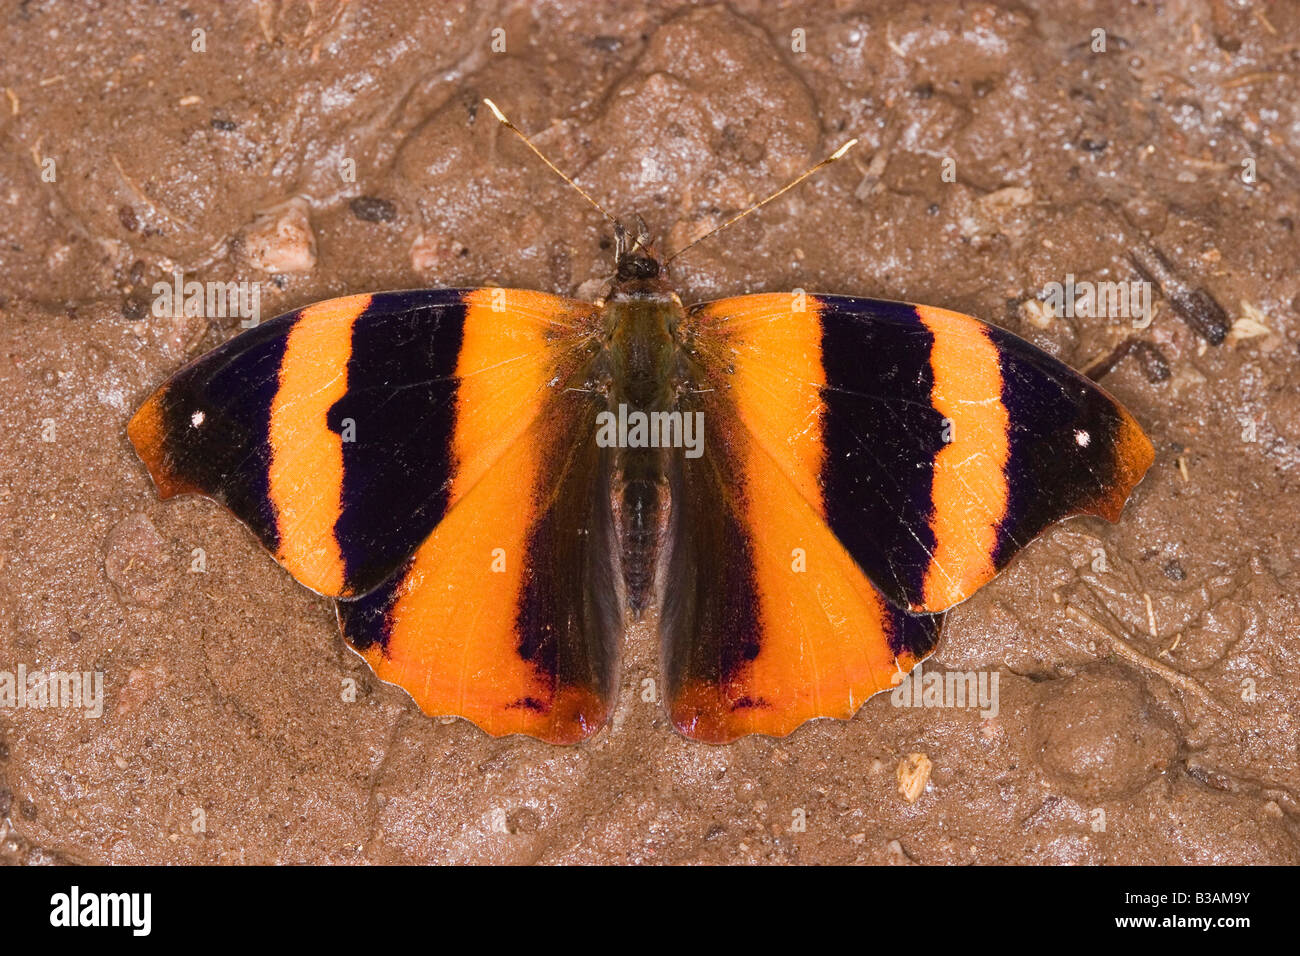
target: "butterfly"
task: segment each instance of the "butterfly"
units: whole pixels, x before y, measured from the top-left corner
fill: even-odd
[[[1153,447],[1131,414],[1099,386],[1010,332],[938,307],[798,291],[736,296],[685,308],[643,228],[616,227],[615,271],[608,293],[593,303],[518,288],[430,289],[355,295],[310,305],[262,323],[182,368],[152,394],[128,423],[130,439],[163,497],[196,492],[226,505],[301,584],[336,600],[341,633],[380,679],[403,687],[425,713],[466,717],[491,735],[524,734],[559,744],[581,741],[605,726],[614,704],[621,637],[632,621],[647,620],[660,636],[662,694],[671,724],[688,738],[721,744],[752,733],[783,736],[814,717],[848,718],[935,650],[946,610],[971,596],[1047,526],[1067,516],[1090,513],[1114,521],[1154,458]]]

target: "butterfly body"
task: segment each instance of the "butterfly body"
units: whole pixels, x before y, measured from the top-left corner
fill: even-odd
[[[649,425],[676,411],[677,393],[683,383],[680,347],[674,336],[683,316],[681,300],[656,278],[620,277],[602,305],[603,320],[609,330],[602,392],[606,400],[605,422],[620,426],[612,435],[616,449],[610,493],[627,606],[634,616],[639,618],[653,601],[658,563],[667,537],[667,521],[671,506],[668,478],[673,450],[650,438]],[[639,441],[628,441],[627,429],[620,424],[630,419],[647,424]]]
[[[198,491],[227,505],[300,582],[336,600],[342,634],[382,679],[403,687],[426,713],[463,715],[493,734],[523,733],[557,743],[581,741],[605,725],[616,697],[618,648],[630,620],[652,619],[661,640],[662,694],[672,726],[694,739],[722,743],[750,733],[784,735],[812,717],[847,717],[935,650],[946,609],[970,596],[1050,523],[1081,512],[1114,519],[1153,459],[1153,449],[1132,416],[1102,389],[1009,332],[946,310],[879,300],[794,292],[748,295],[685,308],[640,240],[625,254],[622,242],[607,296],[596,305],[537,292],[492,288],[381,293],[331,300],[286,314],[226,343],[178,372],[145,402],[127,429],[163,496]]]

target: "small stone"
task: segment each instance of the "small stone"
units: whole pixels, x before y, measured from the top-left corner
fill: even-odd
[[[276,274],[308,273],[315,268],[317,258],[315,237],[311,227],[306,201],[295,198],[259,216],[245,231],[242,237],[243,253],[251,265],[264,272]]]
[[[908,803],[914,803],[920,796],[929,780],[933,766],[932,762],[925,753],[914,752],[910,754],[899,763],[896,772],[899,791]]]
[[[444,236],[432,233],[420,233],[412,243],[410,253],[412,269],[418,273],[430,273],[450,262],[456,253],[457,244]]]
[[[910,858],[902,846],[899,840],[895,839],[890,841],[885,845],[886,857],[888,864],[897,866],[914,865],[914,861]]]
[[[362,221],[375,223],[380,222],[392,222],[396,217],[396,206],[390,201],[379,197],[361,196],[351,200],[349,205],[354,216]]]
[[[118,717],[127,716],[140,708],[160,688],[165,685],[168,678],[168,671],[164,662],[160,661],[148,666],[133,669],[128,676],[127,682],[119,697],[115,713]]]
[[[1018,311],[1023,318],[1032,325],[1040,329],[1047,329],[1052,323],[1054,317],[1051,309],[1046,303],[1039,300],[1035,297],[1031,297],[1020,303]]]

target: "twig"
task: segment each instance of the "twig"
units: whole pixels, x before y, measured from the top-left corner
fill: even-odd
[[[1118,655],[1133,664],[1159,676],[1174,686],[1190,694],[1227,721],[1235,725],[1237,721],[1231,711],[1224,707],[1196,680],[1143,654],[1113,631],[1085,612],[1073,606],[1066,606],[1066,613],[1068,617],[1106,639]]]

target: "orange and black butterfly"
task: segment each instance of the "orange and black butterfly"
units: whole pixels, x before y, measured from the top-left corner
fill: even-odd
[[[945,611],[985,584],[1049,523],[1083,512],[1114,520],[1153,459],[1153,448],[1132,416],[1100,387],[1011,333],[953,311],[880,300],[796,292],[747,295],[684,308],[645,237],[619,229],[615,274],[607,296],[594,304],[534,291],[491,288],[389,292],[330,300],[285,314],[239,336],[175,373],[136,413],[127,430],[163,497],[194,491],[224,503],[301,583],[336,600],[343,635],[382,679],[402,686],[426,713],[462,715],[493,735],[520,733],[559,743],[583,740],[605,725],[614,702],[620,641],[625,625],[648,616],[658,623],[666,704],[674,727],[693,739],[722,743],[750,733],[785,735],[812,717],[847,717],[934,651]]]

